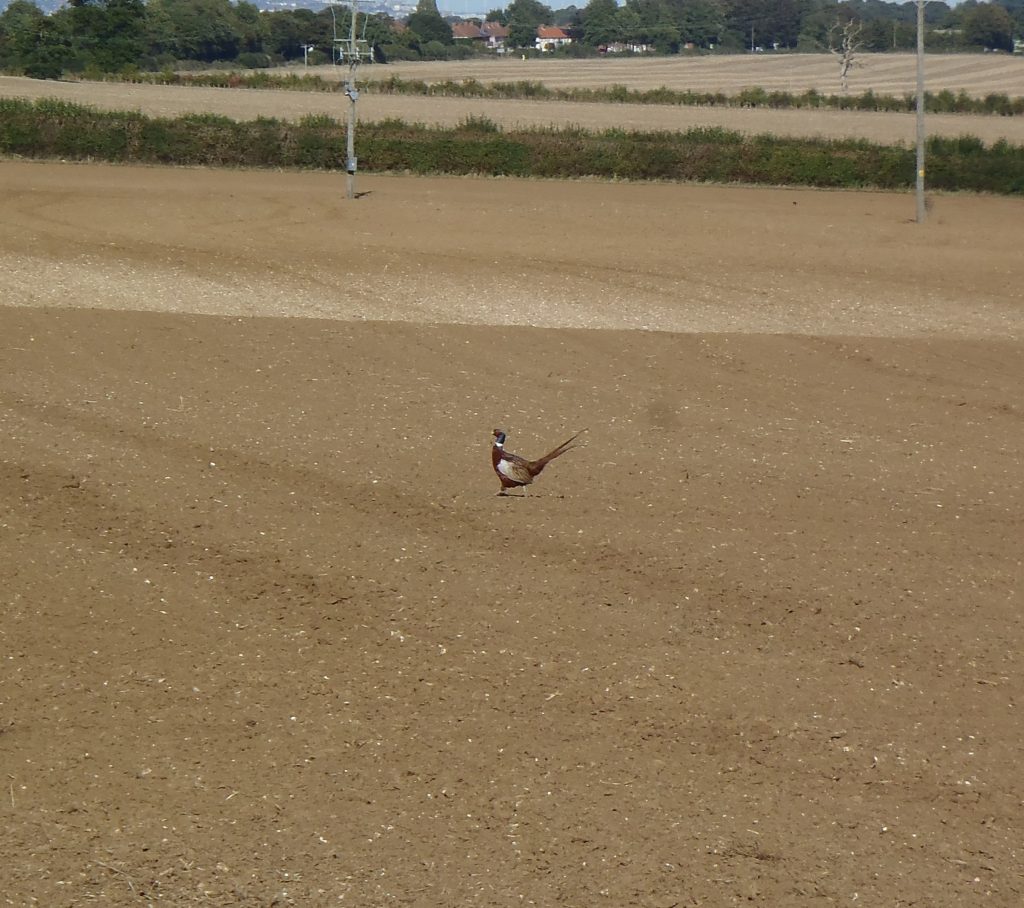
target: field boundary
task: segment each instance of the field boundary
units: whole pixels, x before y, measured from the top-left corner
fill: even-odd
[[[913,181],[915,163],[910,148],[852,140],[750,136],[723,129],[695,129],[684,132],[590,131],[573,127],[506,130],[487,118],[469,118],[455,127],[417,125],[394,120],[361,125],[356,138],[356,153],[369,171],[569,179],[589,177],[647,181],[735,183],[822,188],[907,189]],[[343,168],[346,125],[325,115],[310,116],[293,123],[264,117],[244,122],[209,113],[157,119],[133,112],[110,112],[57,100],[24,101],[0,99],[0,152],[15,156],[136,163],[331,169]],[[928,144],[931,189],[1024,195],[1024,147],[1002,142],[989,146],[974,137],[932,138]]]

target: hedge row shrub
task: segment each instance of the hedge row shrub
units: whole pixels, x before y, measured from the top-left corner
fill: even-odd
[[[641,132],[618,129],[590,132],[575,126],[506,130],[484,117],[471,117],[452,129],[389,120],[359,124],[355,148],[363,170],[569,178],[729,182],[837,188],[909,189],[915,182],[915,155],[912,147],[878,145],[866,141],[745,135],[720,128],[698,128],[683,132]],[[345,168],[345,124],[324,115],[310,115],[296,122],[265,118],[242,122],[211,114],[193,114],[172,118],[151,118],[136,112],[107,112],[62,101],[0,99],[0,153],[30,157],[190,165],[336,169]],[[1001,141],[989,146],[973,136],[933,138],[927,143],[929,188],[1024,195],[1024,148]]]

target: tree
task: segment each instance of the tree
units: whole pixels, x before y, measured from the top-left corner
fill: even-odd
[[[90,63],[104,72],[116,72],[127,66],[137,64],[146,51],[145,28],[146,8],[141,0],[99,0],[91,4],[87,0],[71,0],[73,22],[76,14],[88,10],[92,15],[82,18],[83,29],[73,35],[73,46],[79,46],[88,53]]]
[[[860,40],[863,50],[871,52],[884,52],[896,49],[896,44],[898,33],[898,24],[893,22],[877,20],[863,22]]]
[[[268,32],[265,45],[267,50],[287,60],[299,59],[304,56],[303,46],[313,45],[330,53],[333,42],[333,29],[325,32],[325,25],[310,9],[300,8],[298,9],[277,11],[266,15]]]
[[[28,0],[13,0],[0,15],[0,65],[12,68],[21,68],[38,43],[43,32],[46,18],[40,9],[33,3]]]
[[[616,0],[591,0],[582,12],[583,31],[582,39],[585,44],[594,47],[609,44],[622,38],[618,19],[619,8]]]
[[[579,30],[582,26],[582,10],[578,9],[575,5],[570,4],[569,6],[561,9],[554,10],[550,24],[568,30]]]
[[[640,29],[640,22],[639,15],[632,9],[627,6],[623,6],[618,8],[616,16],[616,26],[620,40],[627,41],[639,41],[638,37]]]
[[[815,10],[803,18],[797,44],[798,51],[805,53],[819,53],[824,51],[828,48],[831,29],[835,20],[836,9],[832,7],[827,9],[823,8]]]
[[[262,52],[265,47],[265,41],[269,32],[269,28],[266,18],[254,4],[243,0],[238,0],[234,8],[236,24],[240,39],[240,51],[249,53]]]
[[[416,11],[407,19],[407,26],[419,39],[421,43],[426,44],[435,40],[445,46],[454,43],[453,35],[451,26],[441,17],[435,0],[419,0]]]
[[[83,68],[76,64],[76,55],[71,46],[71,38],[66,15],[47,16],[33,3],[26,0],[13,0],[0,14],[0,67],[22,72],[28,76],[41,79],[59,79],[66,70]]]
[[[829,50],[837,59],[839,66],[839,75],[841,89],[844,93],[848,91],[850,70],[857,65],[856,56],[862,47],[861,36],[864,24],[852,19],[844,23],[837,21],[832,27],[829,34]]]
[[[74,65],[75,58],[68,41],[60,33],[60,29],[52,22],[52,18],[44,23],[37,43],[24,62],[24,72],[26,76],[38,79],[60,79],[66,70]]]
[[[796,47],[804,15],[808,12],[806,0],[723,0],[728,28],[744,45],[750,48],[775,46]]]
[[[1024,0],[1001,0],[1001,4],[1008,13],[1014,24],[1014,32],[1017,37],[1024,38]]]
[[[726,25],[724,9],[718,0],[689,0],[682,7],[677,21],[682,41],[706,48],[718,44]]]
[[[169,29],[170,46],[165,50],[178,59],[190,59],[208,62],[234,59],[238,54],[242,41],[234,8],[228,0],[149,0],[148,11],[160,17],[166,17],[165,21]]]
[[[984,3],[965,11],[961,18],[962,40],[968,46],[1013,52],[1013,39],[1014,23],[1006,9],[993,3]]]
[[[177,47],[174,25],[165,7],[150,0],[145,21],[145,34],[149,52],[158,60],[162,57],[167,62],[175,58]]]
[[[392,40],[394,34],[393,21],[387,14],[377,13],[360,20],[360,31],[371,46],[376,49]]]
[[[509,44],[514,47],[534,47],[537,27],[551,22],[553,18],[552,9],[535,0],[513,0],[506,10],[509,33]]]
[[[660,52],[675,53],[679,51],[681,36],[673,10],[667,0],[626,0],[626,8],[634,12],[638,22],[634,38],[640,43],[654,45]]]

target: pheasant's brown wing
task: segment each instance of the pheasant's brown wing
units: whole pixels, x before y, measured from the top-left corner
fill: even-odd
[[[532,483],[533,475],[530,470],[529,462],[515,454],[505,453],[495,467],[498,472],[514,482],[522,484]]]

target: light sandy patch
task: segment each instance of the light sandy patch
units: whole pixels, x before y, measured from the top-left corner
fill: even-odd
[[[0,169],[6,212],[0,231],[0,287],[8,304],[441,323],[828,335],[1019,337],[1023,287],[1017,278],[1023,203],[1014,199],[941,197],[926,226],[915,225],[912,195],[664,185],[364,176],[356,181],[363,198],[346,203],[344,178],[334,175],[6,163]]]

